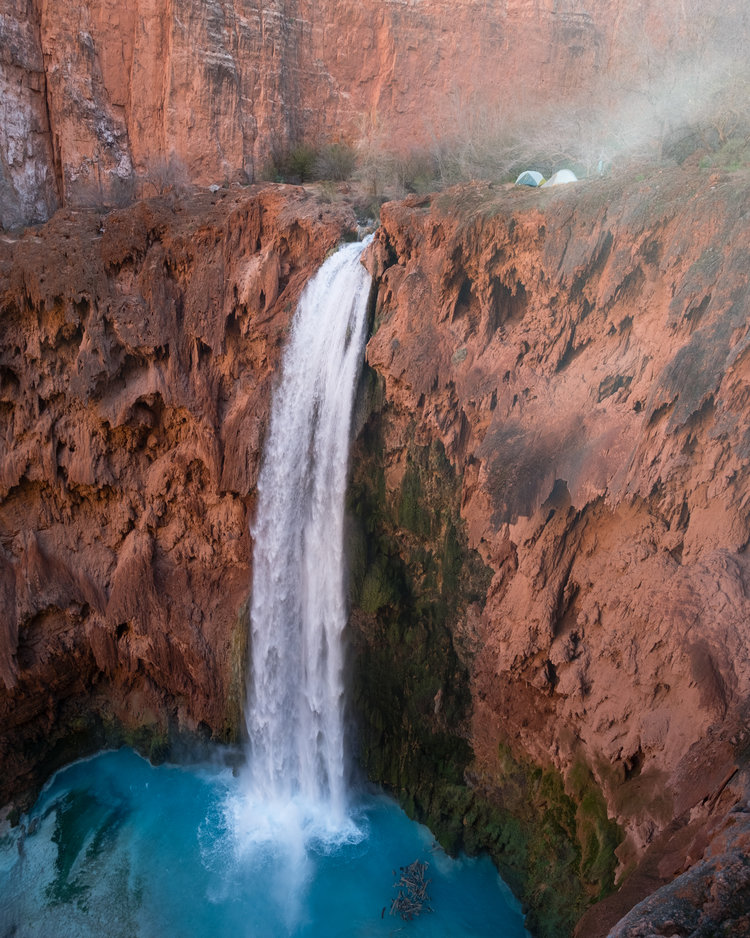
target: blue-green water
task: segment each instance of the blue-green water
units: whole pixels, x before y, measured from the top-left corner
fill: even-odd
[[[125,749],[71,765],[54,776],[23,823],[0,837],[0,938],[235,938],[385,936],[521,938],[526,935],[518,907],[488,859],[451,859],[438,847],[427,829],[410,821],[392,800],[377,794],[362,794],[355,802],[352,828],[336,846],[311,839],[304,845],[248,835],[247,826],[256,832],[261,824],[240,824],[241,782],[225,767],[154,766]],[[427,862],[432,910],[408,922],[389,914],[399,867],[419,859]]]

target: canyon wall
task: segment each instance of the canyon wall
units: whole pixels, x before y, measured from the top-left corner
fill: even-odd
[[[250,567],[249,524],[272,382],[288,324],[303,285],[354,219],[348,207],[324,207],[297,189],[156,200],[119,213],[61,210],[46,227],[17,239],[0,238],[0,593],[3,602],[0,626],[0,803],[34,790],[54,766],[106,742],[140,741],[157,757],[181,732],[230,739],[239,735],[245,690],[245,654]]]
[[[750,901],[747,868],[748,565],[747,180],[745,172],[710,174],[684,167],[542,192],[475,185],[388,205],[368,260],[378,292],[360,407],[350,502],[354,695],[363,764],[452,848],[489,849],[526,905],[537,934],[578,933],[602,936],[638,902],[614,933],[626,937],[675,927],[741,933]],[[712,128],[722,141],[740,111],[715,99],[742,53],[750,15],[743,4],[685,0],[643,4],[578,0],[415,0],[125,1],[0,0],[0,229],[54,220],[22,235],[0,234],[0,755],[0,803],[30,796],[56,765],[100,745],[130,741],[159,759],[185,738],[236,739],[241,727],[251,546],[248,528],[273,376],[293,308],[306,279],[356,218],[348,206],[295,189],[243,189],[273,157],[303,142],[345,141],[373,160],[386,150],[471,146],[481,135],[521,134],[526,153],[563,152],[572,133],[592,163],[649,140],[660,156],[668,129],[694,109],[716,111]],[[188,183],[232,186],[199,194]],[[734,86],[744,112],[747,85]]]
[[[183,0],[155,3],[151,0],[88,0],[80,5],[38,0],[0,0],[0,225],[8,228],[45,219],[56,206],[120,205],[183,180],[204,184],[256,180],[270,156],[304,141],[344,140],[375,152],[451,141],[463,146],[489,129],[498,132],[539,115],[537,149],[561,144],[560,135],[590,136],[593,166],[623,131],[622,92],[625,87],[640,118],[662,96],[675,103],[687,70],[705,66],[704,82],[689,91],[696,98],[710,90],[714,67],[709,37],[731,24],[722,40],[741,45],[747,13],[732,3],[717,11],[704,0],[677,0],[635,8],[624,0],[595,3],[585,0],[508,0],[498,3],[458,0],[363,2],[351,0],[243,0],[239,2]],[[596,99],[603,122],[590,126]],[[558,120],[564,112],[569,126],[563,132]]]
[[[450,647],[468,674],[471,699],[460,734],[472,748],[463,772],[470,788],[501,808],[524,766],[558,773],[577,813],[572,827],[585,887],[602,897],[608,892],[604,847],[616,848],[621,880],[629,872],[629,902],[686,869],[703,855],[732,804],[746,805],[747,716],[750,699],[748,461],[746,408],[750,397],[747,261],[749,191],[747,173],[669,172],[537,191],[480,185],[384,206],[378,239],[368,258],[380,285],[368,361],[381,380],[382,501],[394,511],[417,499],[395,547],[416,582],[421,576],[414,538],[433,566],[433,579],[450,575],[447,516],[436,512],[420,464],[438,444],[459,479],[458,501],[468,549],[478,552],[493,577],[481,602],[470,595],[449,621]],[[621,911],[614,897],[582,923],[580,935],[593,935]],[[439,737],[441,698],[416,721]],[[417,812],[440,823],[433,792],[422,790]],[[748,892],[743,865],[729,887],[741,911]],[[591,781],[606,801],[606,814],[597,820]],[[490,838],[488,844],[501,865],[509,847]],[[398,773],[387,780],[397,789],[410,787]],[[540,922],[544,934],[558,934],[558,923]],[[553,882],[545,871],[536,886],[543,890]],[[619,825],[620,834],[604,825],[607,816]],[[478,810],[464,805],[464,824]],[[382,724],[386,706],[371,719]],[[580,814],[588,798],[590,818]]]
[[[604,935],[631,907],[678,876],[671,895],[623,920],[618,935],[636,935],[661,912],[739,929],[746,890],[748,641],[748,405],[747,248],[750,190],[746,171],[713,174],[694,167],[538,191],[480,183],[387,205],[367,261],[376,278],[372,331],[358,408],[350,513],[353,705],[359,717],[362,764],[453,848],[489,849],[528,909],[537,935],[569,934],[580,915],[579,935]],[[248,530],[273,377],[294,304],[306,279],[355,219],[346,202],[322,202],[304,188],[268,187],[173,195],[114,211],[68,210],[21,236],[0,235],[0,590],[4,613],[0,634],[1,801],[24,799],[61,762],[106,743],[133,742],[157,758],[175,752],[181,738],[236,739],[242,723],[251,545]]]

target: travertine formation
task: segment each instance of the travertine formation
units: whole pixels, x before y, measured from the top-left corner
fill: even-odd
[[[60,762],[105,741],[149,741],[154,755],[181,733],[231,737],[242,705],[251,544],[248,529],[273,376],[291,313],[304,281],[355,218],[348,207],[321,203],[302,189],[240,189],[234,183],[255,180],[269,157],[302,142],[348,141],[366,158],[390,149],[471,143],[496,129],[524,127],[524,153],[542,152],[572,128],[597,160],[650,135],[657,153],[686,106],[710,104],[743,46],[750,15],[741,3],[550,0],[240,0],[0,1],[0,230],[55,217],[42,228],[0,238],[0,802],[29,793]],[[492,792],[501,751],[569,777],[584,765],[626,836],[617,853],[625,885],[581,920],[580,936],[603,935],[626,911],[664,883],[675,882],[623,918],[614,935],[747,932],[747,793],[750,588],[748,498],[748,175],[672,170],[535,192],[480,184],[387,206],[368,262],[379,283],[369,361],[385,385],[387,487],[395,493],[405,480],[407,443],[440,443],[461,481],[461,513],[470,541],[493,572],[485,601],[470,606],[452,639],[471,678],[471,785]],[[740,87],[740,107],[717,108],[712,131],[720,142],[746,104]],[[196,194],[188,182],[232,187]]]
[[[661,859],[649,889],[698,860],[730,803],[745,800],[742,768],[750,741],[745,724],[750,697],[748,464],[747,403],[750,398],[747,261],[749,194],[746,174],[658,173],[647,182],[598,180],[549,191],[469,187],[436,197],[385,206],[370,264],[380,279],[376,332],[368,347],[368,361],[385,379],[385,399],[400,421],[390,443],[386,484],[395,490],[406,472],[403,439],[439,439],[463,478],[461,509],[471,541],[495,573],[483,611],[471,610],[454,640],[472,672],[474,779],[491,787],[502,744],[542,765],[552,763],[566,776],[578,764],[589,766],[627,837],[617,852],[623,869],[642,859],[657,840]]]
[[[746,173],[713,174],[695,169],[536,191],[480,184],[386,206],[368,262],[378,281],[374,331],[366,355],[385,385],[387,487],[401,485],[407,444],[439,441],[461,480],[461,510],[469,538],[494,573],[485,602],[470,606],[452,639],[471,675],[471,784],[491,791],[501,750],[567,774],[585,764],[627,836],[618,851],[621,872],[634,870],[621,892],[590,911],[579,934],[604,934],[631,906],[687,869],[674,914],[699,907],[715,924],[728,907],[721,894],[743,895],[748,705],[748,406],[747,245],[750,190]],[[302,189],[272,187],[157,199],[115,212],[61,211],[43,228],[0,238],[0,495],[0,697],[2,801],[33,788],[59,761],[108,739],[172,740],[177,732],[225,737],[237,726],[243,695],[250,542],[248,528],[273,375],[294,303],[306,278],[354,219],[347,206],[321,204]],[[616,934],[645,935],[648,907]],[[718,869],[724,894],[708,888]]]
[[[354,219],[349,209],[321,206],[298,189],[245,190],[150,202],[122,212],[60,211],[44,229],[0,240],[0,550],[0,763],[0,803],[37,785],[49,768],[97,742],[147,735],[166,744],[168,735],[183,731],[229,737],[236,731],[245,695],[246,606],[250,580],[249,512],[252,508],[271,387],[290,317],[304,283]]]

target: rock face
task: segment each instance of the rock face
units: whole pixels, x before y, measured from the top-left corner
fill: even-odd
[[[645,938],[652,935],[686,934],[690,935],[701,934],[729,937],[750,934],[750,871],[747,858],[750,847],[750,825],[743,808],[730,812],[714,835],[701,860],[673,882],[639,904],[617,924],[610,934],[610,938]]]
[[[46,95],[46,78],[39,33],[39,25],[32,0],[9,0],[0,6],[0,227],[15,227],[27,222],[45,220],[58,205],[58,193]]]
[[[342,139],[369,147],[395,149],[447,140],[465,143],[488,127],[505,128],[546,107],[544,123],[554,122],[565,107],[579,137],[596,94],[616,122],[607,133],[622,134],[617,89],[638,86],[637,113],[652,106],[666,61],[688,49],[691,68],[698,61],[712,68],[705,40],[727,19],[730,38],[744,35],[735,25],[746,13],[739,4],[708,5],[706,0],[670,0],[636,8],[622,0],[605,2],[510,0],[489,4],[468,0],[406,2],[365,0],[239,0],[174,0],[166,5],[149,0],[90,0],[75,4],[45,0],[2,0],[0,7],[0,222],[5,228],[45,218],[55,205],[124,204],[135,194],[149,196],[182,176],[200,184],[256,178],[272,152],[281,152],[298,142]],[[663,90],[674,108],[676,86],[684,81],[684,67],[677,82],[668,80]]]
[[[396,789],[454,845],[491,848],[549,935],[562,925],[539,914],[558,885],[537,845],[553,843],[576,874],[559,880],[566,923],[602,897],[578,924],[580,936],[617,935],[747,931],[747,799],[750,579],[747,279],[748,181],[744,173],[710,176],[695,169],[535,192],[476,186],[387,206],[369,262],[378,282],[375,331],[368,347],[371,420],[363,418],[352,507],[360,552],[353,622],[367,768]],[[227,739],[237,735],[242,703],[250,555],[248,528],[272,378],[291,313],[304,281],[354,218],[348,208],[319,204],[300,189],[184,194],[174,184],[252,181],[270,156],[303,141],[347,140],[371,151],[452,141],[469,146],[488,127],[519,127],[531,112],[545,119],[526,149],[543,149],[561,132],[560,111],[597,147],[663,131],[683,98],[708,100],[747,33],[749,11],[740,3],[522,0],[480,4],[474,0],[295,0],[68,2],[0,0],[0,228],[10,229],[58,215],[40,231],[0,237],[0,757],[0,802],[29,793],[57,764],[98,744],[128,739],[160,755],[181,732]],[[654,123],[638,127],[621,96],[625,77]],[[121,205],[172,189],[172,195],[108,214],[91,206]],[[514,847],[506,830],[517,814],[526,833]],[[620,890],[608,898],[615,841]],[[424,782],[443,765],[443,788]]]
[[[578,926],[580,936],[604,935],[622,919],[617,936],[650,934],[668,926],[745,927],[736,897],[746,895],[748,646],[748,409],[747,244],[750,191],[748,176],[687,169],[536,191],[478,184],[386,206],[367,261],[378,282],[352,494],[353,631],[365,765],[454,846],[490,847],[530,909],[538,934],[562,935],[597,898]],[[248,529],[272,379],[287,326],[302,284],[355,218],[346,206],[321,204],[300,188],[270,188],[157,199],[113,212],[63,210],[39,230],[0,238],[0,592],[4,614],[0,636],[1,800],[24,796],[60,762],[100,744],[126,739],[161,755],[180,733],[226,739],[237,735],[243,694],[250,547]],[[621,888],[606,899],[616,866]],[[553,918],[544,912],[559,887]],[[661,886],[663,898],[638,905]]]
[[[460,505],[469,541],[495,573],[481,613],[471,608],[455,628],[453,642],[471,674],[471,784],[486,791],[502,789],[504,752],[558,770],[569,785],[582,765],[594,777],[625,837],[617,852],[621,872],[649,856],[648,892],[700,858],[728,804],[745,799],[739,769],[746,763],[750,665],[746,623],[750,612],[747,499],[748,303],[746,245],[750,196],[747,176],[673,172],[643,182],[602,180],[553,190],[527,191],[479,186],[383,207],[381,232],[368,260],[380,280],[375,334],[368,345],[368,362],[384,379],[390,430],[386,440],[385,487],[398,494],[408,469],[404,440],[440,441],[462,481]],[[608,915],[579,933],[594,935],[624,912],[611,901]]]
[[[34,787],[53,765],[108,738],[149,738],[153,752],[182,730],[230,739],[238,734],[245,684],[246,605],[251,577],[248,527],[273,376],[290,317],[303,284],[354,218],[347,209],[322,207],[299,190],[288,188],[156,201],[119,213],[60,211],[45,228],[16,240],[0,239],[0,440],[0,597],[0,719],[1,803]]]

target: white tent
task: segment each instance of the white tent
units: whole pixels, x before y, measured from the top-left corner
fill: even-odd
[[[533,187],[538,187],[544,184],[545,180],[540,172],[528,170],[521,173],[516,180],[515,185],[521,185]]]
[[[553,186],[578,181],[577,178],[573,172],[567,169],[563,169],[558,171],[545,182],[542,183],[543,186]]]

